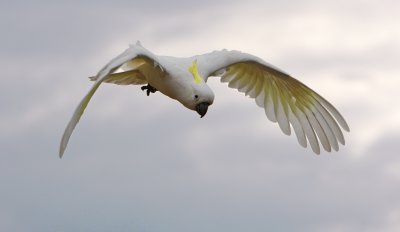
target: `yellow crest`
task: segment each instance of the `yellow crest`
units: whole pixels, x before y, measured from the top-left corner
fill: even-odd
[[[194,81],[196,84],[200,84],[203,80],[200,75],[198,71],[197,62],[197,60],[194,60],[188,70],[189,70],[189,72],[193,75],[194,79]]]

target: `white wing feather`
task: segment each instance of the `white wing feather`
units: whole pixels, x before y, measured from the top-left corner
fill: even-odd
[[[128,66],[129,70],[129,61],[130,61],[137,57],[145,57],[153,61],[154,65],[159,65],[158,58],[153,54],[149,51],[141,46],[139,42],[135,45],[132,45],[126,50],[121,54],[113,59],[106,65],[100,70],[96,76],[91,78],[95,82],[90,90],[86,95],[81,101],[75,110],[73,115],[66,128],[62,137],[59,150],[59,154],[60,158],[62,158],[70,137],[75,127],[79,121],[81,117],[91,98],[102,82],[104,81],[119,68],[123,65]]]
[[[235,51],[229,51],[223,50],[202,55],[197,57],[199,67],[205,80],[210,76],[221,76],[221,82],[227,82],[229,87],[237,89],[255,99],[257,105],[265,109],[265,113],[269,120],[273,122],[277,122],[282,131],[289,136],[291,133],[291,125],[295,132],[298,141],[303,147],[307,146],[307,139],[312,149],[316,154],[320,153],[320,142],[326,151],[330,152],[332,147],[336,152],[339,148],[338,143],[345,144],[343,133],[340,127],[349,132],[349,128],[346,122],[339,112],[327,101],[318,94],[300,82],[284,72],[260,59],[252,55]]]

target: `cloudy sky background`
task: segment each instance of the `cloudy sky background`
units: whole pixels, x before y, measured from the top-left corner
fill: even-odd
[[[0,67],[2,71],[0,93],[0,231],[141,231],[146,232],[171,231],[316,231],[331,232],[354,231],[400,231],[400,106],[398,100],[400,96],[400,18],[398,1],[313,1],[171,1],[95,1],[8,1],[0,3]],[[216,100],[204,119],[199,119],[198,115],[158,93],[148,97],[136,86],[122,87],[104,84],[93,98],[72,137],[63,159],[58,159],[58,146],[62,133],[76,106],[92,85],[86,77],[93,75],[107,62],[137,40],[156,54],[180,56],[190,56],[224,48],[244,51],[258,56],[288,72],[324,96],[339,109],[350,125],[351,132],[345,134],[347,144],[337,153],[322,153],[319,157],[298,145],[295,136],[285,136],[276,124],[270,123],[253,101],[213,79],[209,81],[216,94]]]

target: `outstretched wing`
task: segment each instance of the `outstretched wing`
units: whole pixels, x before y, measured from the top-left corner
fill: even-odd
[[[281,129],[285,134],[290,135],[292,126],[299,142],[303,147],[307,147],[307,139],[316,155],[320,153],[319,141],[325,150],[330,152],[332,147],[336,152],[339,148],[338,142],[344,145],[345,143],[344,137],[339,125],[345,130],[349,132],[349,128],[346,122],[339,112],[326,100],[314,91],[289,75],[256,57],[251,55],[234,51],[222,51],[206,54],[201,57],[205,66],[203,75],[207,77],[212,76],[220,76],[222,82],[228,82],[228,86],[236,89],[255,99],[257,105],[264,108],[266,115],[271,122],[278,122]]]
[[[75,110],[73,115],[65,130],[60,144],[59,153],[60,158],[62,157],[71,135],[75,127],[79,121],[92,96],[103,81],[121,84],[140,84],[145,78],[136,68],[141,65],[150,65],[153,67],[162,69],[157,57],[149,51],[141,46],[139,42],[135,45],[132,45],[120,55],[113,59],[104,67],[100,70],[96,76],[91,78],[95,82],[90,90],[81,101]],[[120,68],[126,71],[125,72],[117,73],[113,73]]]

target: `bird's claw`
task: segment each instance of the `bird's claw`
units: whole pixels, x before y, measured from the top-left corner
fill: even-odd
[[[141,89],[142,91],[146,91],[147,96],[151,95],[150,94],[150,93],[154,93],[158,90],[157,89],[148,84],[147,86],[142,86]]]

